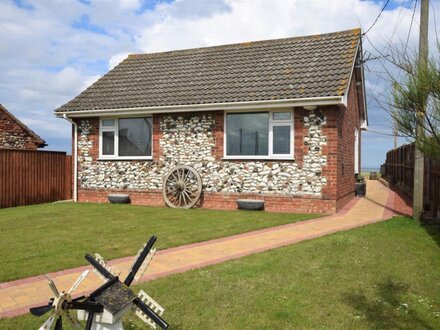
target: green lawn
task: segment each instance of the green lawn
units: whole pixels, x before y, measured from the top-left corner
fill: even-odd
[[[185,273],[175,275],[138,285],[136,289],[142,288],[166,308],[164,317],[174,329],[377,329],[440,329],[440,236],[437,229],[431,227],[430,232],[404,217],[397,217],[389,221],[300,243],[294,245]],[[36,329],[45,319],[27,315],[17,318],[0,320],[0,329]],[[132,315],[125,320],[127,328],[142,328],[142,324]]]
[[[135,254],[145,241],[153,234],[158,236],[157,248],[162,249],[231,235],[312,218],[319,215],[233,211],[216,211],[200,209],[188,210],[125,205],[67,203],[57,203],[4,209],[0,209],[0,282],[31,276],[87,264],[83,254],[99,252],[106,260]]]

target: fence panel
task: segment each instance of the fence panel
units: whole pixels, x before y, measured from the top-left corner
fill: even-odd
[[[64,152],[0,149],[0,208],[43,203],[71,199],[72,197],[72,178],[71,157]]]
[[[388,180],[390,184],[398,187],[410,196],[412,196],[414,179],[414,160],[415,150],[414,144],[407,144],[395,149],[388,151],[386,157],[384,177]],[[440,161],[425,157],[424,180],[424,204],[431,210],[434,215],[438,214],[439,209],[440,181]]]

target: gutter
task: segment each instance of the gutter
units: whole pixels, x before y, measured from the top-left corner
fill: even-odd
[[[169,113],[170,111],[175,112],[189,112],[204,111],[227,110],[252,110],[269,107],[274,108],[299,107],[310,106],[339,105],[345,105],[344,96],[328,96],[324,97],[316,97],[296,99],[273,100],[238,102],[217,103],[190,105],[157,106],[153,107],[120,108],[112,109],[87,110],[57,112],[54,114],[58,117],[68,118],[66,117],[87,117],[112,115],[119,114],[125,114],[129,115],[140,114]]]
[[[63,114],[63,118],[73,125],[74,129],[74,148],[73,152],[74,162],[74,168],[73,166],[74,172],[74,176],[73,195],[73,199],[76,203],[77,201],[77,183],[78,171],[77,167],[78,153],[77,142],[78,138],[77,137],[78,133],[77,135],[78,128],[77,130],[77,125],[73,120],[66,116],[66,114]]]

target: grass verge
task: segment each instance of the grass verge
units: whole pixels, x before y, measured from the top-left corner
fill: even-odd
[[[427,230],[406,217],[396,217],[389,221],[335,234],[235,260],[137,285],[134,292],[142,288],[166,308],[164,317],[174,329],[401,329],[440,329],[440,250],[439,246],[440,238],[438,228],[431,227]],[[0,329],[37,328],[45,319],[27,316],[0,320]],[[125,319],[126,329],[142,329],[146,327],[133,314]]]
[[[188,210],[126,205],[66,203],[57,203],[4,209],[0,209],[0,282],[3,282],[87,264],[83,254],[98,252],[107,259],[122,257],[136,254],[141,245],[153,234],[158,236],[157,248],[161,249],[228,236],[259,229],[310,219],[320,215],[215,210],[195,209]]]

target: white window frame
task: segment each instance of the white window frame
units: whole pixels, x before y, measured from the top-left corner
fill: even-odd
[[[153,129],[151,135],[151,156],[118,156],[119,152],[119,119],[128,118],[152,118],[151,114],[150,116],[144,116],[122,117],[101,117],[99,121],[99,156],[98,160],[153,160]],[[114,132],[114,155],[103,155],[103,150],[102,146],[103,142],[102,132]],[[103,126],[102,123],[103,120],[115,120],[115,126]]]
[[[224,142],[223,147],[224,151],[223,158],[225,160],[294,160],[294,109],[290,108],[279,108],[281,109],[271,110],[268,109],[264,110],[248,110],[244,111],[242,110],[224,111],[224,134],[223,139]],[[268,155],[227,155],[227,115],[234,113],[257,113],[260,112],[269,113],[269,126],[268,149]],[[290,126],[290,154],[273,154],[273,126]],[[291,116],[290,120],[273,120],[273,114],[277,112],[290,112]]]

